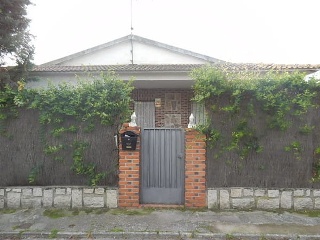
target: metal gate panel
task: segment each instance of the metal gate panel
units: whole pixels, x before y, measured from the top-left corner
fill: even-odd
[[[184,204],[184,198],[184,131],[181,129],[145,128],[142,132],[141,141],[142,145],[141,146],[142,157],[141,162],[141,203],[164,204]]]

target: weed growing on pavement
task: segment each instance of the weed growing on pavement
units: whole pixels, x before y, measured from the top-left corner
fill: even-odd
[[[43,215],[53,219],[61,218],[62,217],[66,217],[77,216],[83,214],[102,214],[107,212],[110,210],[107,208],[100,208],[98,209],[86,208],[84,209],[75,209],[71,210],[63,209],[46,209],[43,213]]]
[[[49,235],[49,237],[50,239],[57,238],[57,235],[59,231],[56,229],[52,229]]]
[[[79,215],[80,212],[79,209],[75,209],[72,211],[72,215],[75,216]]]
[[[99,214],[97,215],[101,214],[106,213],[110,210],[107,208],[101,208],[95,209],[91,208],[88,208],[83,210],[86,214]],[[78,215],[80,213],[79,211]]]
[[[26,230],[23,230],[19,231],[18,237],[19,239],[23,237],[22,236],[25,231]]]
[[[95,209],[93,213],[98,215],[103,214],[108,212],[110,210],[107,208],[98,208],[100,209]]]
[[[259,237],[259,240],[267,240],[267,238],[263,235]]]
[[[123,229],[118,227],[114,227],[114,228],[109,231],[112,232],[124,232],[124,230]]]
[[[14,226],[13,225],[12,230],[16,230],[20,228],[19,224],[18,226]]]
[[[236,238],[231,234],[226,234],[226,239],[229,240],[233,240]]]
[[[84,209],[84,212],[87,214],[89,214],[93,212],[93,209],[91,208],[87,208],[89,209]]]
[[[149,208],[146,208],[142,209],[112,209],[110,212],[111,214],[116,215],[147,215],[153,212],[155,210],[150,208]]]
[[[65,210],[61,209],[46,209],[43,213],[43,215],[50,218],[55,219],[67,216],[67,214]]]
[[[87,232],[87,236],[85,236],[89,239],[92,239],[93,238],[92,234],[92,230],[91,230]]]
[[[302,211],[296,211],[296,213],[306,215],[309,217],[320,217],[320,210],[304,210]]]
[[[17,212],[16,211],[16,209],[0,209],[0,214],[9,214]]]

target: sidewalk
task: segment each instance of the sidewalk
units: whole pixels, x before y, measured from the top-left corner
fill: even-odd
[[[110,239],[114,238],[123,239],[187,239],[191,238],[198,239],[298,239],[320,239],[320,214],[318,213],[317,217],[309,217],[305,214],[291,213],[286,212],[280,213],[276,213],[260,211],[246,212],[224,212],[202,211],[167,209],[163,210],[143,209],[135,209],[127,210],[119,209],[107,210],[103,209],[89,210],[62,210],[56,209],[52,210],[38,209],[22,209],[10,212],[2,209],[0,212],[0,239],[15,239],[19,238],[36,239],[52,238],[65,239],[77,239],[81,238],[90,239]]]

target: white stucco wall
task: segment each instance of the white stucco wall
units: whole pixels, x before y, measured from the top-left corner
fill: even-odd
[[[134,81],[133,85],[137,88],[190,88],[194,82],[187,73],[181,72],[170,73],[158,72],[141,72],[139,73],[125,73],[119,74],[119,79],[127,81],[133,79]],[[72,84],[77,84],[79,78],[81,79],[88,80],[92,79],[92,76],[99,76],[101,73],[93,73],[91,77],[86,74],[72,73],[62,73],[55,72],[51,73],[39,73],[35,74],[39,79],[39,81],[32,81],[27,83],[26,88],[46,88],[50,82],[52,85],[57,85],[64,82]]]
[[[136,64],[202,64],[206,61],[197,58],[182,54],[173,52],[166,49],[134,41],[133,44],[133,63]],[[131,45],[130,41],[126,41],[108,48],[105,48],[95,52],[89,53],[85,55],[69,60],[58,65],[69,66],[94,65],[110,65],[127,64],[131,64]]]

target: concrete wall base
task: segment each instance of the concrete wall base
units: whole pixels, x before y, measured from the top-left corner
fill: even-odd
[[[115,187],[114,189],[102,187],[76,187],[74,186],[70,187],[66,186],[46,187],[27,186],[25,187],[0,187],[0,208],[48,208],[52,207],[61,208],[116,208],[118,207],[118,191]]]
[[[228,209],[251,210],[259,209],[262,210],[275,210],[279,209],[288,210],[320,210],[320,189],[277,189],[255,188],[238,188],[211,188],[207,190],[207,204],[209,209],[230,210]]]
[[[7,208],[49,208],[53,207],[60,208],[116,208],[118,208],[118,188],[69,186],[41,187],[33,186],[17,187],[0,187],[0,209]],[[209,209],[228,210],[234,209],[239,210],[275,210],[279,209],[286,210],[320,210],[320,189],[277,189],[255,188],[245,188],[240,187],[236,188],[211,188],[207,190],[207,206]]]

